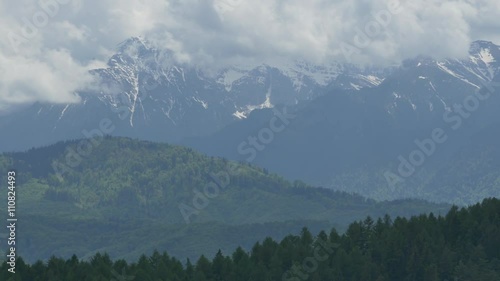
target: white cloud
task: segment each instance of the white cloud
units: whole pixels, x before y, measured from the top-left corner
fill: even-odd
[[[453,57],[466,56],[471,40],[484,39],[500,42],[499,30],[500,2],[496,0],[447,0],[395,1],[402,6],[400,13],[391,14],[386,26],[373,36],[367,36],[370,43],[362,47],[356,46],[355,42],[365,41],[359,30],[371,29],[376,15],[387,15],[388,4],[391,0],[207,0],[28,0],[0,1],[0,33],[5,36],[0,42],[0,105],[38,101],[57,102],[76,102],[74,92],[93,83],[86,71],[104,63],[119,43],[132,36],[145,36],[159,46],[172,49],[176,59],[184,63],[194,63],[209,67],[238,62],[259,62],[280,59],[300,58],[318,62],[333,60],[349,61],[354,63],[391,64],[416,55],[430,55],[436,57]],[[356,47],[348,59],[345,55],[345,46]]]
[[[59,22],[54,22],[51,29],[47,32],[53,32],[51,38],[58,39],[62,39],[66,41],[73,40],[79,42],[85,42],[89,37],[92,31],[88,27],[84,26],[79,27],[68,21],[63,21]],[[64,34],[66,35],[63,39],[56,35],[60,34]],[[58,42],[59,44],[63,44],[65,42]]]
[[[47,50],[40,54],[44,59],[33,58],[29,58],[22,56],[6,56],[0,55],[0,91],[2,94],[2,102],[9,103],[21,103],[30,102],[34,100],[39,100],[51,102],[75,102],[79,100],[74,94],[75,91],[90,83],[92,79],[88,72],[88,69],[76,63],[67,50]]]

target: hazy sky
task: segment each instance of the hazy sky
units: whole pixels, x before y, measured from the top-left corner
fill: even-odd
[[[4,37],[0,41],[0,110],[12,104],[37,101],[60,102],[76,102],[74,92],[92,85],[92,78],[86,73],[90,69],[102,67],[119,43],[133,36],[142,36],[160,47],[173,49],[179,62],[218,66],[243,60],[264,61],[271,59],[303,59],[319,62],[334,60],[365,64],[392,64],[417,55],[429,55],[435,57],[466,57],[470,42],[479,38],[500,43],[500,0],[456,0],[452,1],[434,0],[403,1],[359,0],[130,0],[17,0],[0,2],[0,33]]]

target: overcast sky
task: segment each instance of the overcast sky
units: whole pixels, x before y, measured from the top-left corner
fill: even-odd
[[[104,65],[119,43],[133,36],[142,36],[159,46],[172,49],[181,63],[201,64],[205,66],[230,64],[243,60],[263,62],[273,59],[302,59],[318,62],[335,60],[364,64],[392,64],[417,55],[427,55],[435,57],[465,57],[471,41],[482,39],[500,43],[500,0],[456,0],[452,1],[434,0],[403,1],[361,0],[82,0],[17,0],[0,2],[0,33],[4,37],[0,41],[0,111],[13,104],[37,101],[66,103],[77,101],[74,92],[92,85],[92,80],[87,71]]]

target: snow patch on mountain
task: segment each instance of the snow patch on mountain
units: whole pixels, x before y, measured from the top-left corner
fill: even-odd
[[[479,89],[481,87],[477,85],[464,78],[464,77],[456,73],[450,69],[446,66],[447,61],[443,62],[436,62],[437,66],[443,71],[456,78],[466,83]]]
[[[358,85],[351,82],[350,84],[352,88],[356,89],[354,90],[358,90],[362,89],[362,87]]]
[[[208,103],[195,97],[193,97],[193,101],[194,100],[199,103],[204,107],[202,108],[208,109]]]
[[[233,116],[239,119],[245,119],[247,118],[247,114],[246,116],[245,112],[241,111],[237,111],[233,113]]]
[[[232,115],[239,119],[243,119],[247,118],[250,113],[255,110],[260,109],[273,108],[274,106],[271,102],[272,88],[272,84],[268,89],[267,93],[266,94],[266,98],[264,102],[260,104],[256,105],[247,105],[244,109],[240,109],[233,113]]]
[[[65,113],[69,107],[71,105],[68,105],[70,104],[66,105],[64,109],[62,111],[60,115],[58,120],[61,120],[63,117]]]
[[[496,61],[496,60],[491,53],[489,49],[481,49],[480,53],[479,54],[480,59],[487,65],[489,65],[491,63]]]
[[[360,75],[360,78],[364,80],[374,86],[378,86],[386,79],[382,78],[372,75]]]

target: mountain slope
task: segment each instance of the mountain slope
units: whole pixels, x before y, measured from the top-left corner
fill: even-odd
[[[499,47],[487,42],[476,42],[471,49],[471,57],[468,63],[456,60],[437,61],[426,58],[406,62],[401,68],[376,87],[348,91],[331,88],[331,92],[312,101],[287,109],[294,117],[282,132],[276,133],[272,139],[263,149],[250,143],[251,137],[259,136],[269,125],[275,114],[272,110],[263,110],[253,113],[248,119],[229,126],[209,137],[185,140],[185,144],[211,155],[221,156],[240,161],[249,161],[283,175],[289,179],[300,179],[313,184],[356,193],[381,200],[389,200],[401,198],[415,198],[460,204],[469,204],[490,196],[498,197],[500,188],[490,179],[487,189],[480,184],[479,178],[467,169],[461,169],[463,177],[473,177],[469,182],[476,182],[458,189],[456,181],[450,180],[457,175],[453,167],[458,159],[468,162],[477,156],[469,154],[469,160],[457,155],[462,150],[467,150],[475,146],[484,157],[481,161],[489,164],[496,154],[488,154],[486,146],[478,145],[478,135],[494,129],[499,116],[498,109],[500,105],[498,75],[493,82],[491,76],[499,72]],[[421,143],[433,137],[433,131],[443,132],[444,143],[436,144],[430,155],[424,155],[424,161],[415,166],[410,176],[403,176],[397,169],[414,153],[419,153]],[[497,175],[496,166],[482,165],[491,176]],[[395,184],[387,179],[398,176]],[[483,192],[477,193],[474,188],[482,188]],[[474,93],[481,87],[480,97]],[[495,82],[495,87],[484,86]]]
[[[244,118],[253,110],[272,107],[277,104],[294,104],[320,96],[323,90],[342,73],[356,84],[356,88],[376,86],[384,79],[385,70],[366,70],[350,65],[333,64],[315,65],[304,62],[285,62],[271,65],[266,64],[243,66],[230,66],[221,69],[209,70],[196,65],[188,65],[177,62],[171,50],[159,48],[140,38],[131,38],[118,45],[117,52],[109,60],[106,68],[90,71],[99,82],[92,90],[76,93],[81,99],[81,103],[57,105],[37,103],[30,107],[3,117],[0,121],[0,129],[11,132],[16,141],[0,140],[0,151],[24,150],[33,147],[50,144],[58,141],[84,137],[81,130],[90,130],[97,127],[103,118],[110,119],[116,127],[112,134],[150,140],[174,142],[186,137],[208,135],[239,119]],[[33,133],[38,134],[36,139],[28,137]],[[341,88],[354,88],[349,83]]]
[[[105,247],[115,254],[130,256],[125,243],[113,248],[107,247],[105,241],[113,241],[125,236],[137,238],[145,230],[151,242],[158,240],[170,245],[176,241],[188,244],[179,245],[179,253],[185,256],[204,253],[209,247],[193,246],[186,252],[181,251],[181,245],[187,246],[192,244],[189,239],[181,238],[185,230],[194,241],[205,231],[217,233],[210,239],[223,247],[232,245],[222,229],[238,232],[244,229],[255,229],[262,233],[262,223],[274,224],[267,233],[276,237],[302,224],[314,227],[334,225],[341,229],[351,221],[368,215],[381,216],[387,213],[394,215],[408,215],[431,211],[442,214],[448,205],[439,205],[413,200],[378,203],[355,195],[310,187],[300,182],[291,183],[260,168],[204,156],[189,149],[175,146],[117,138],[106,138],[99,141],[87,155],[80,155],[80,162],[74,162],[82,142],[72,141],[34,150],[24,153],[5,154],[0,157],[0,168],[3,176],[10,167],[15,167],[17,171],[19,221],[31,222],[20,227],[25,242],[30,244],[30,256],[36,258],[45,258],[57,249],[58,254],[73,252],[77,249],[80,255]],[[80,233],[89,237],[94,236],[97,228],[105,234],[101,240],[82,242],[67,239],[73,233]],[[151,233],[152,228],[173,233],[166,238],[160,238]],[[133,248],[143,252],[154,249],[154,245],[148,244]],[[251,244],[254,236],[249,236],[244,245]],[[36,245],[52,245],[49,249]],[[133,238],[122,238],[129,242]]]

